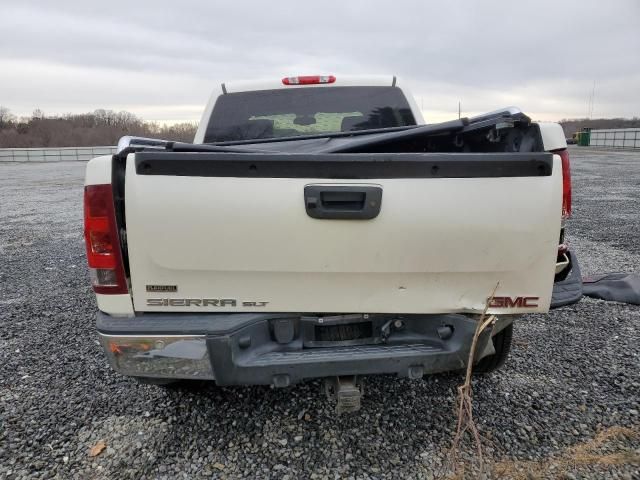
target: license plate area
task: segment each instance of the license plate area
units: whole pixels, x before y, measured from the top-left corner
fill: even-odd
[[[310,317],[306,316],[301,318],[301,330],[304,347],[327,347],[357,345],[381,343],[379,321],[367,315],[354,314],[352,315],[341,315]]]

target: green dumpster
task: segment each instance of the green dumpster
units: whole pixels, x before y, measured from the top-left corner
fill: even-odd
[[[582,130],[584,131],[578,132],[578,136],[577,143],[580,146],[589,146],[590,144],[590,129],[586,128]]]

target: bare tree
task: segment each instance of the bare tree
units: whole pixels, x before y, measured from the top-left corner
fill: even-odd
[[[7,128],[5,127],[10,126],[15,122],[16,118],[11,112],[9,108],[0,105],[0,129]]]
[[[48,147],[81,146],[115,145],[120,137],[127,135],[133,135],[162,138],[170,140],[192,142],[197,128],[197,123],[183,123],[172,125],[161,125],[151,122],[146,122],[130,112],[99,109],[93,112],[84,114],[68,114],[61,116],[46,116],[40,109],[36,109],[31,117],[22,119],[16,123],[15,117],[5,113],[7,121],[4,128],[0,128],[0,147]]]
[[[582,128],[601,129],[634,128],[640,127],[640,120],[637,116],[630,119],[620,118],[611,118],[607,119],[603,118],[597,119],[589,119],[585,118],[581,119],[564,119],[559,122],[562,126],[566,137],[569,138],[575,133],[582,130]]]

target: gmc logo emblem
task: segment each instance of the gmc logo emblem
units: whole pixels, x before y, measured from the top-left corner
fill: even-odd
[[[539,297],[516,297],[500,296],[496,296],[491,299],[489,306],[491,308],[534,308],[538,307],[538,303]]]

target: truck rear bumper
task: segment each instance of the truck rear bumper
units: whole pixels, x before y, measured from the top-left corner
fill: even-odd
[[[130,376],[216,380],[219,385],[244,385],[267,384],[283,387],[311,378],[346,375],[393,374],[415,378],[426,374],[459,369],[465,367],[477,320],[458,314],[424,315],[350,315],[321,317],[296,314],[147,314],[132,318],[120,318],[98,313],[97,327],[101,342],[111,365],[117,372]],[[492,336],[511,321],[502,320],[479,337],[477,359],[493,352]]]

